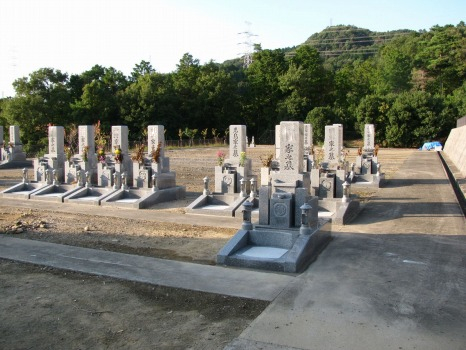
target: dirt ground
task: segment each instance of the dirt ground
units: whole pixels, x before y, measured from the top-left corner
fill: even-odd
[[[2,317],[0,324],[0,349],[10,349],[221,349],[239,334],[268,304],[264,302],[142,284],[0,260],[0,313]],[[204,264],[215,264],[216,253],[236,233],[235,229],[117,218],[109,218],[67,212],[9,207],[5,200],[0,200],[0,233],[20,238],[38,240]],[[182,211],[189,201],[202,192],[204,176],[213,179],[217,148],[169,150],[165,154],[170,158],[171,169],[177,172],[177,184],[186,187],[188,198],[158,210]],[[394,173],[413,150],[382,149],[378,155],[387,179]],[[20,169],[0,170],[0,191],[20,181],[21,175]],[[248,157],[253,158],[253,169],[258,172],[261,164],[260,157],[273,152],[273,146],[260,146],[248,150]],[[368,202],[374,190],[359,193],[362,199]],[[356,157],[356,149],[350,149],[349,161]],[[221,148],[227,154],[228,148]]]

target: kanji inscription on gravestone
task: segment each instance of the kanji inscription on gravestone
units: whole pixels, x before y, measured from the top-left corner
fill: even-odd
[[[240,156],[242,152],[246,152],[246,125],[230,125],[229,129],[230,139],[230,145],[229,149],[230,153],[230,160],[239,160]]]
[[[338,163],[340,154],[342,148],[340,130],[340,125],[326,125],[325,128],[325,134],[324,151],[325,149],[324,158],[324,162],[330,164],[328,165]]]
[[[313,137],[312,133],[313,133],[312,125],[310,124],[304,124],[304,156],[309,156],[311,153],[313,142]]]
[[[112,126],[112,148],[114,149],[118,146],[123,154],[127,154],[128,152],[128,127],[126,126]]]
[[[94,127],[91,125],[81,125],[78,127],[79,143],[79,154],[83,155],[85,148],[86,147],[87,147],[87,151],[93,154],[95,149],[94,131]]]
[[[375,131],[374,124],[365,124],[364,137],[364,150],[373,150],[375,147]]]
[[[51,156],[55,156],[59,155],[64,154],[64,128],[61,126],[49,126],[48,134],[49,142],[49,155]]]
[[[281,171],[286,172],[301,173],[303,169],[303,129],[301,122],[280,122],[280,161]]]
[[[160,157],[163,158],[164,156],[164,148],[165,144],[164,139],[164,126],[160,125],[149,125],[148,128],[148,148],[149,154],[154,150],[156,150],[160,142],[161,146],[160,151]]]

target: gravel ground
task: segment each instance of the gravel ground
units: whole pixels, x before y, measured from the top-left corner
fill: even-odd
[[[0,312],[3,316],[0,325],[0,349],[116,349],[220,349],[237,336],[268,304],[264,302],[135,283],[0,260]],[[149,221],[132,219],[112,218],[49,210],[11,208],[3,198],[0,202],[0,234],[13,235],[18,238],[38,240],[204,264],[215,264],[215,257],[220,248],[235,234],[235,229]],[[182,211],[188,202],[202,192],[204,176],[213,179],[217,148],[169,150],[165,154],[170,158],[171,169],[177,173],[177,185],[185,186],[189,198],[161,210]],[[382,149],[378,156],[388,179],[413,150]],[[0,170],[0,191],[20,181],[21,175],[20,169]],[[252,158],[254,171],[259,175],[260,157],[274,151],[272,146],[261,146],[248,150],[248,157]],[[360,191],[363,201],[368,201],[375,190]],[[356,157],[356,149],[350,149],[349,161]],[[228,148],[220,148],[227,154]]]

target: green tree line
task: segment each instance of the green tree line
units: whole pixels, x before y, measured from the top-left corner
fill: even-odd
[[[256,44],[252,64],[245,68],[238,58],[221,64],[211,62],[201,65],[198,60],[188,53],[184,54],[173,73],[157,73],[149,62],[141,61],[128,77],[115,68],[96,65],[83,73],[69,75],[53,68],[43,68],[13,82],[15,97],[0,100],[0,125],[19,125],[25,149],[31,151],[47,147],[47,125],[62,125],[67,129],[75,125],[90,125],[100,121],[102,130],[108,133],[112,124],[129,126],[131,140],[140,140],[148,125],[158,124],[165,125],[167,138],[176,139],[180,129],[207,129],[225,130],[230,124],[246,124],[250,136],[254,135],[257,143],[274,142],[269,136],[275,125],[284,120],[298,120],[313,123],[315,141],[323,141],[325,124],[343,123],[346,139],[361,137],[365,123],[376,124],[376,142],[383,146],[404,147],[417,147],[425,141],[445,139],[458,118],[466,114],[466,25],[461,21],[458,25],[434,26],[428,31],[398,31],[386,33],[377,33],[351,26],[334,26],[310,37],[304,44],[292,48],[267,50]]]

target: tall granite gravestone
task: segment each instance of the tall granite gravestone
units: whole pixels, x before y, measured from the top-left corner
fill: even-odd
[[[64,167],[66,159],[64,148],[64,128],[61,126],[48,126],[48,153],[42,157],[34,160],[34,180],[39,182],[51,184],[54,182],[63,182],[65,177],[64,174]]]
[[[96,165],[95,146],[95,135],[94,126],[90,125],[81,125],[78,127],[79,149],[79,154],[81,158],[81,161],[85,161],[87,164],[84,165],[85,170],[94,170]]]
[[[304,171],[309,172],[311,171],[314,160],[313,149],[313,129],[311,124],[304,124]]]
[[[149,154],[159,149],[159,155],[160,159],[159,163],[152,162],[153,164],[153,170],[158,173],[165,172],[170,172],[169,162],[169,158],[165,158],[165,137],[164,135],[165,131],[163,125],[148,125],[148,150]]]
[[[244,197],[250,192],[250,180],[255,177],[252,173],[252,163],[251,159],[246,158],[247,145],[246,142],[246,125],[230,125],[229,130],[229,157],[225,159],[223,165],[215,167],[215,193],[233,194],[243,192]]]
[[[170,171],[169,157],[165,157],[164,125],[150,125],[148,128],[148,137],[147,141],[148,147],[148,157],[146,157],[140,162],[133,161],[133,186],[139,188],[143,188],[147,189],[156,185],[158,189],[172,188],[176,186],[176,174]]]
[[[90,125],[80,125],[78,128],[78,153],[65,162],[65,182],[72,183],[79,181],[81,186],[85,181],[85,175],[87,171],[89,181],[95,183],[97,176],[97,170],[96,166],[97,161],[95,153],[95,147],[94,126]]]
[[[113,155],[110,159],[113,161],[115,170],[113,176],[117,179],[117,183],[114,183],[114,187],[120,188],[122,184],[121,180],[123,177],[127,181],[128,179],[132,180],[133,177],[132,172],[133,171],[132,162],[129,154],[128,139],[128,126],[112,126],[111,131],[112,147]]]
[[[191,212],[224,216],[235,216],[241,205],[246,200],[249,194],[249,200],[252,206],[257,206],[257,192],[256,188],[257,180],[257,175],[252,174],[252,161],[246,157],[247,144],[246,139],[246,126],[242,125],[230,125],[229,130],[229,149],[228,158],[224,159],[223,164],[215,166],[215,183],[214,192],[210,193],[208,186],[208,178],[204,177],[204,190],[202,195],[200,196],[187,207],[187,211]]]
[[[302,122],[281,122],[279,131],[280,143],[280,170],[271,175],[272,179],[269,186],[261,186],[259,197],[259,225],[253,226],[250,219],[251,203],[245,201],[242,227],[217,255],[217,263],[226,265],[273,270],[287,272],[298,272],[307,267],[328,241],[330,236],[328,229],[322,230],[323,226],[318,219],[318,198],[309,196],[309,173],[304,171],[303,163],[304,147],[304,127]]]
[[[343,184],[346,180],[347,174],[347,165],[341,154],[343,147],[343,128],[341,124],[325,125],[324,157],[320,168],[314,169],[311,170],[311,194],[319,197],[320,198],[342,198],[343,194]]]
[[[280,158],[280,125],[276,125],[275,128],[275,158],[278,159]]]
[[[364,133],[364,145],[360,154],[356,157],[356,161],[353,168],[354,174],[357,176],[352,180],[355,182],[363,180],[367,184],[372,183],[375,185],[379,186],[380,179],[371,176],[365,177],[357,177],[360,175],[379,175],[380,165],[378,161],[377,152],[375,145],[375,128],[373,124],[365,124]]]
[[[131,182],[133,179],[133,170],[132,161],[129,155],[128,140],[128,126],[111,126],[111,155],[105,158],[105,162],[101,162],[97,165],[98,179],[98,185],[102,187],[112,187],[115,189],[119,189],[122,185],[122,178],[125,179],[126,184],[128,185],[128,178]]]
[[[271,181],[270,186],[261,186],[259,193],[259,223],[262,225],[277,225],[285,227],[291,227],[300,222],[300,218],[299,207],[308,201],[308,197],[310,182],[309,173],[304,172],[303,158],[304,154],[304,126],[302,122],[281,122],[279,135],[280,143],[280,170],[271,174]]]
[[[339,125],[326,125],[325,128],[324,153],[323,168],[335,170],[339,167],[340,153],[343,147],[342,140],[340,136],[340,130],[341,130]]]
[[[22,144],[20,140],[20,131],[19,126],[14,125],[9,127],[9,142],[7,146],[8,152],[8,160],[11,161],[24,161],[26,160],[26,156],[25,152],[23,152]]]
[[[375,128],[373,124],[365,124],[364,135],[364,144],[363,151],[372,152],[374,151],[375,147]]]

